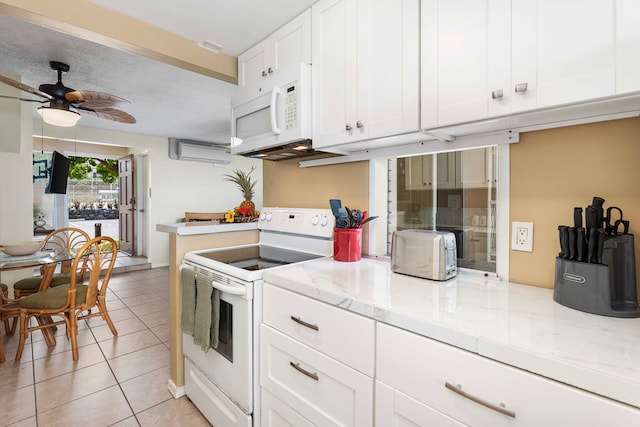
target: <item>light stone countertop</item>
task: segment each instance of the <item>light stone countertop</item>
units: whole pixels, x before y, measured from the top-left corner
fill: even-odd
[[[586,313],[565,307],[553,301],[553,290],[499,281],[461,272],[457,277],[444,282],[424,280],[391,272],[389,262],[384,260],[364,259],[354,263],[337,262],[329,258],[265,270],[264,281],[374,319],[558,381],[627,403],[640,408],[640,319],[613,318]]]
[[[165,224],[156,224],[156,231],[170,233],[175,233],[178,235],[189,235],[206,234],[226,232],[252,230],[257,230],[257,222],[241,223],[220,223],[222,224],[207,222],[192,222],[188,223],[184,222],[183,223]]]

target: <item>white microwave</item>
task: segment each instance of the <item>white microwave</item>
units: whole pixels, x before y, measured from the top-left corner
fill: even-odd
[[[231,100],[231,153],[274,160],[268,156],[277,152],[280,156],[291,157],[296,155],[296,147],[298,152],[311,151],[311,69],[309,64],[302,63],[288,70],[279,70],[277,74],[267,79],[263,84],[245,89]]]

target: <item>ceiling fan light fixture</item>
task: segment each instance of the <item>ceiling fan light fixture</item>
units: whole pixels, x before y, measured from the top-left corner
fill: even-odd
[[[75,126],[78,121],[81,117],[78,113],[72,111],[47,107],[42,106],[38,108],[38,112],[41,116],[44,121],[45,122],[51,125],[65,127],[70,127]]]

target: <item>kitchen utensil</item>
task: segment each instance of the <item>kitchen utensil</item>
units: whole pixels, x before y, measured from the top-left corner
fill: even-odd
[[[340,207],[338,210],[338,216],[336,219],[336,228],[348,228],[349,225],[347,211],[345,207]]]
[[[600,197],[594,195],[591,206],[595,207],[596,215],[596,222],[595,227],[598,228],[602,228],[602,223],[604,215],[603,207],[604,199]]]
[[[362,221],[361,225],[359,226],[361,227],[365,225],[367,223],[374,220],[374,219],[379,218],[376,216],[371,216]]]
[[[352,211],[352,221],[350,227],[353,228],[357,228],[361,221],[362,217],[362,211],[356,209]]]
[[[583,210],[582,207],[574,207],[574,226],[577,230],[583,226],[582,222],[582,214]]]
[[[606,217],[604,217],[605,225],[605,232],[610,235],[614,235],[619,234],[619,229],[620,225],[623,225],[623,232],[625,228],[623,224],[623,215],[622,211],[619,207],[613,206],[607,208]],[[617,211],[618,215],[616,215],[614,220],[613,211]],[[628,229],[628,225],[626,228]]]
[[[597,217],[596,208],[590,205],[586,207],[585,214],[586,237],[588,241],[590,237],[591,230],[596,227]]]
[[[596,251],[596,247],[598,239],[598,235],[595,227],[592,227],[589,232],[588,243],[587,258],[587,262],[595,262]]]
[[[339,210],[342,206],[341,200],[339,199],[331,199],[329,200],[331,209],[333,214],[336,219],[339,217]]]
[[[576,245],[577,241],[577,235],[576,228],[574,227],[569,227],[568,230],[568,239],[569,255],[568,259],[575,260],[577,255],[577,249]]]
[[[584,257],[585,251],[585,245],[586,241],[585,234],[585,229],[582,227],[577,228],[576,246],[576,260],[581,262],[585,261]]]
[[[606,232],[602,229],[598,229],[597,234],[598,234],[598,238],[596,250],[596,263],[600,264],[602,263],[602,259],[604,247],[605,239]]]
[[[563,231],[562,231],[565,226],[558,226],[558,236],[560,248],[561,250],[558,255],[559,257],[564,258],[565,256],[565,247],[563,244]]]
[[[564,226],[559,226],[560,233],[560,237],[561,249],[562,253],[560,256],[564,258],[569,258],[569,237],[568,228],[570,227]]]

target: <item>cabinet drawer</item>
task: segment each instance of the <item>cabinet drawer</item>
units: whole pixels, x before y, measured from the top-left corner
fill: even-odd
[[[374,372],[374,342],[375,324],[373,320],[283,289],[265,283],[264,290],[263,322],[317,350],[330,356],[372,377]]]
[[[261,416],[260,425],[264,427],[313,427],[315,426],[283,402],[264,389],[261,389]]]
[[[261,330],[260,375],[261,386],[287,404],[304,418],[317,425],[336,426],[371,426],[373,415],[373,379],[320,353],[305,345],[263,324]]]
[[[640,425],[640,410],[509,366],[483,357],[388,325],[378,324],[377,335],[377,379],[407,395],[465,424],[476,426],[530,426],[555,425],[598,426],[609,425],[614,418],[617,425]],[[470,394],[466,397],[444,386],[448,383],[456,390]],[[496,409],[491,409],[472,398],[494,405]],[[515,418],[500,412],[504,409],[514,412]]]

